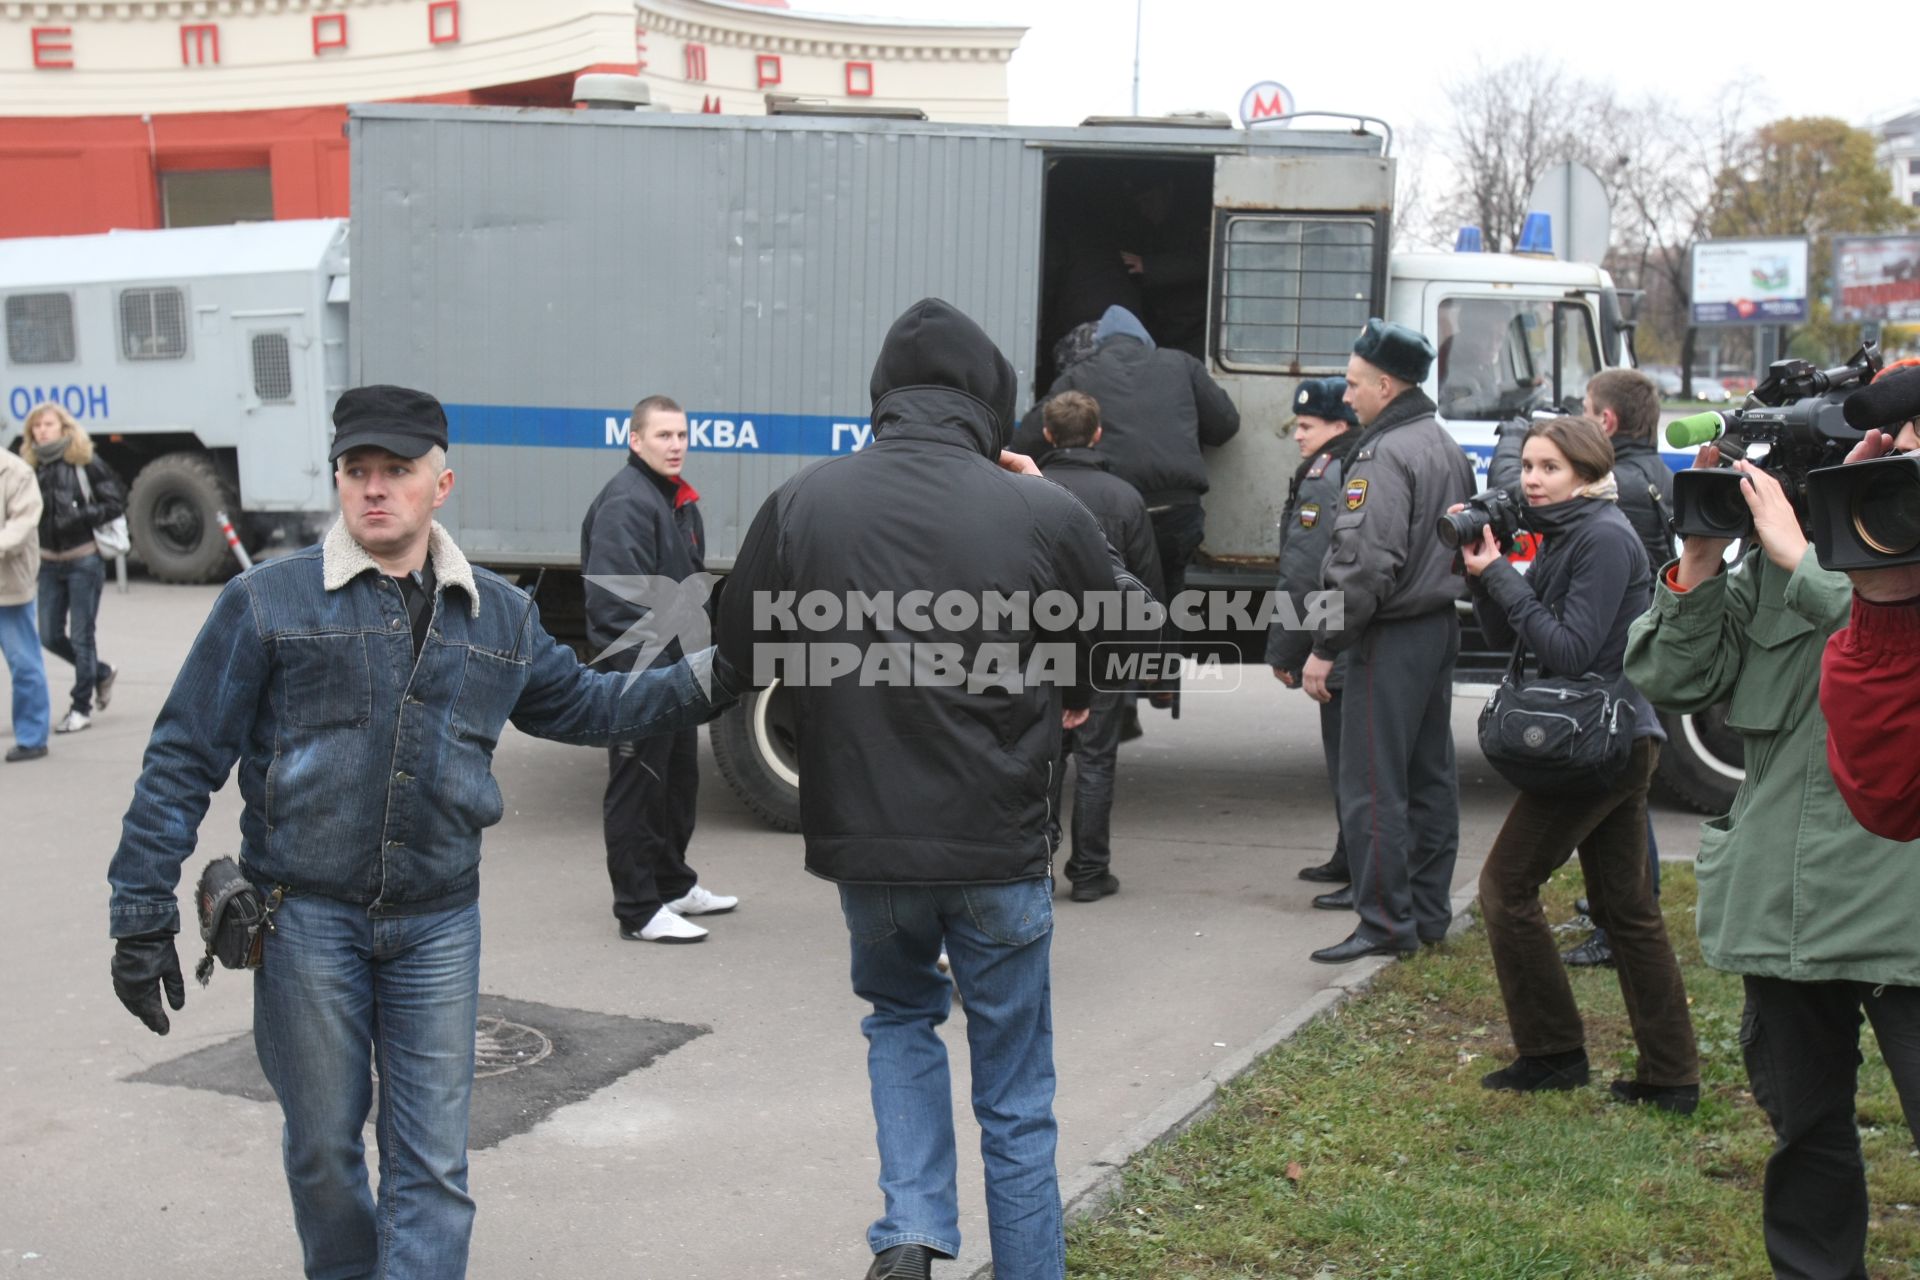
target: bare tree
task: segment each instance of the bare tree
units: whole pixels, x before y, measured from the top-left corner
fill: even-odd
[[[1522,228],[1532,186],[1542,173],[1556,164],[1575,160],[1597,168],[1609,167],[1610,156],[1593,166],[1597,154],[1611,150],[1622,113],[1609,90],[1572,75],[1557,64],[1531,57],[1492,67],[1482,66],[1447,88],[1455,113],[1437,148],[1459,180],[1452,194],[1438,203],[1435,213],[1442,222],[1479,225],[1488,251],[1511,250]]]

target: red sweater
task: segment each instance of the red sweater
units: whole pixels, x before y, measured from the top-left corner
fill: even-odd
[[[1876,835],[1900,841],[1920,840],[1920,599],[1880,605],[1854,595],[1850,624],[1829,639],[1823,658],[1819,697],[1828,726],[1828,763],[1843,799],[1862,826]]]

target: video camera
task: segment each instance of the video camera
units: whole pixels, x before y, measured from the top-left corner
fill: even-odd
[[[1814,470],[1806,477],[1813,543],[1821,566],[1838,571],[1920,564],[1920,454],[1896,454],[1857,463]],[[1844,409],[1847,423],[1862,432],[1875,428],[1896,434],[1905,422],[1920,417],[1920,368],[1898,370],[1847,397]]]
[[[1881,367],[1881,356],[1874,344],[1865,343],[1845,365],[1823,370],[1802,359],[1776,360],[1742,406],[1727,413],[1705,412],[1676,420],[1667,427],[1667,443],[1676,449],[1712,443],[1720,453],[1721,467],[1684,469],[1674,477],[1674,531],[1683,537],[1743,538],[1752,535],[1751,511],[1740,488],[1742,477],[1729,464],[1746,457],[1753,444],[1767,444],[1768,450],[1758,464],[1775,476],[1799,512],[1807,511],[1807,477],[1813,470],[1836,465],[1865,432],[1850,425],[1842,405],[1852,391],[1870,382]]]

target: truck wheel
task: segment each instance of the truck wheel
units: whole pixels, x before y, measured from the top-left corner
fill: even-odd
[[[159,580],[180,583],[203,583],[223,580],[237,568],[215,514],[221,510],[238,519],[238,502],[210,458],[200,454],[174,453],[155,459],[138,472],[130,491],[127,514],[134,554]]]
[[[791,697],[784,686],[777,684],[753,693],[712,723],[710,739],[720,772],[750,810],[774,829],[792,832],[799,831],[798,767]]]
[[[1728,813],[1735,793],[1745,776],[1742,743],[1739,735],[1726,726],[1726,703],[1694,715],[1659,714],[1660,722],[1668,734],[1653,781],[1654,793],[1705,814],[1718,815]]]

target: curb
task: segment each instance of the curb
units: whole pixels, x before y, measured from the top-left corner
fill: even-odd
[[[1376,957],[1349,966],[1302,1004],[1249,1043],[1220,1059],[1201,1080],[1179,1091],[1092,1160],[1058,1179],[1067,1224],[1102,1212],[1117,1198],[1127,1162],[1150,1146],[1177,1136],[1209,1116],[1218,1104],[1221,1088],[1248,1072],[1259,1059],[1310,1024],[1366,990],[1378,973],[1397,961]],[[1451,900],[1453,920],[1448,932],[1450,939],[1473,925],[1477,889],[1456,891]],[[969,1280],[990,1280],[994,1271],[990,1262],[971,1273]]]

